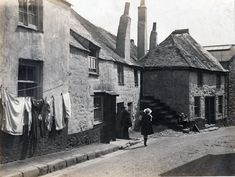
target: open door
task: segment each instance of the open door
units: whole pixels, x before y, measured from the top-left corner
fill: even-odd
[[[103,126],[101,133],[101,142],[104,143],[108,143],[112,140],[116,140],[116,96],[118,95],[112,92],[98,92],[100,93],[95,93],[95,96],[98,96],[102,98],[102,106]]]

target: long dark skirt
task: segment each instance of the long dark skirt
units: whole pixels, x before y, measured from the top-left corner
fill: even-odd
[[[150,135],[154,133],[153,130],[152,124],[150,123],[145,123],[147,124],[143,124],[141,128],[141,134],[144,135]]]

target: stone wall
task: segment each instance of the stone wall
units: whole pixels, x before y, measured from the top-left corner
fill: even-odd
[[[228,99],[229,105],[228,103],[229,118],[234,121],[235,119],[235,60],[233,60],[235,59],[231,60],[229,68],[228,83],[229,83],[228,90],[229,94],[228,92]]]
[[[43,97],[61,93],[67,91],[67,87],[68,65],[67,66],[69,55],[69,21],[70,11],[69,7],[62,3],[54,0],[43,1],[44,14],[43,15],[43,32],[36,31],[31,29],[25,28],[18,25],[18,1],[5,1],[5,13],[4,18],[7,22],[0,27],[4,32],[2,55],[1,62],[5,64],[1,66],[1,77],[4,78],[2,83],[11,92],[17,96],[17,89],[18,71],[19,59],[27,59],[43,61],[43,90],[45,91],[51,89],[53,90],[44,93]],[[57,84],[62,86],[56,89],[53,89]]]
[[[203,72],[203,85],[202,87],[198,87],[197,82],[197,72],[191,72],[190,75],[189,99],[190,103],[189,105],[190,109],[190,119],[193,120],[198,118],[194,116],[194,97],[196,96],[200,96],[201,104],[201,114],[200,118],[203,119],[205,119],[205,97],[210,96],[215,96],[215,100],[216,116],[216,120],[218,120],[223,119],[227,117],[227,110],[225,109],[227,102],[226,104],[225,89],[225,75],[221,75],[221,87],[219,88],[216,87],[216,73]],[[224,98],[224,103],[223,114],[220,114],[218,111],[218,96],[223,96]]]
[[[177,70],[156,70],[152,71],[144,71],[143,74],[143,95],[146,96],[155,96],[155,98],[159,99],[164,103],[165,103],[173,109],[179,113],[184,112],[185,114],[189,114],[189,106],[188,108],[189,102],[189,71]]]
[[[135,88],[134,75],[134,69],[128,66],[124,66],[124,85],[122,86],[118,85],[118,81],[117,64],[113,62],[100,59],[99,62],[99,75],[89,75],[88,68],[88,55],[83,52],[71,47],[70,69],[71,75],[70,74],[69,89],[71,94],[72,102],[72,118],[69,123],[69,134],[72,134],[88,130],[93,128],[96,123],[94,120],[94,114],[93,97],[96,92],[103,91],[112,91],[116,92],[119,96],[117,98],[117,103],[122,102],[127,106],[128,102],[133,104],[133,117],[138,117],[139,113],[140,82],[140,71],[138,74],[139,82],[139,86]]]

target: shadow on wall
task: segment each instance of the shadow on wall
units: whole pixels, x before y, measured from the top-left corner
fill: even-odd
[[[235,175],[235,154],[221,154],[219,155],[207,155],[203,157],[188,163],[182,166],[178,167],[160,175],[161,176],[230,176]]]

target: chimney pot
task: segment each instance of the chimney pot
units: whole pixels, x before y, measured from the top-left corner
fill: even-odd
[[[149,45],[150,43],[149,49],[150,51],[154,49],[155,47],[156,49],[157,43],[157,36],[156,25],[156,21],[155,23],[154,21],[153,26],[150,36],[150,41]]]
[[[145,6],[145,0],[141,0],[140,6]]]
[[[130,3],[128,2],[126,2],[125,5],[124,15],[129,15]]]
[[[152,30],[155,31],[156,31],[156,21],[155,23],[154,21]]]

